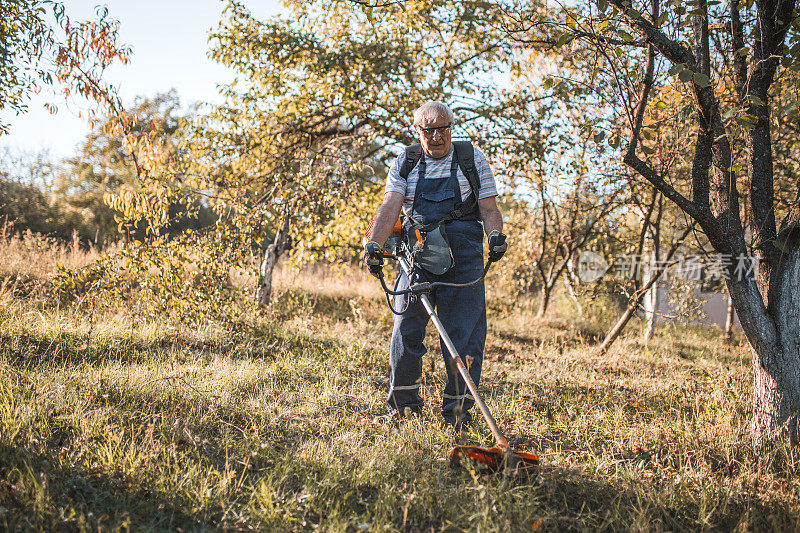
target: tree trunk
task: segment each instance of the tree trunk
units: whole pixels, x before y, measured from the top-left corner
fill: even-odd
[[[726,320],[725,327],[725,340],[730,340],[732,337],[734,320],[735,314],[735,310],[733,305],[733,301],[728,294],[728,300]]]
[[[775,326],[759,332],[760,342],[751,342],[753,357],[754,387],[753,416],[751,435],[755,448],[761,448],[774,441],[785,442],[795,445],[800,442],[800,434],[798,430],[798,413],[800,409],[800,296],[797,291],[800,286],[800,235],[796,232],[791,241],[786,244],[779,268],[773,270],[774,280],[770,280],[771,290],[767,312]],[[744,325],[744,317],[740,314],[740,320]],[[745,333],[752,328],[746,328]]]
[[[260,277],[259,286],[256,292],[256,300],[259,305],[268,305],[270,301],[272,290],[272,279],[274,268],[279,258],[286,249],[289,225],[289,218],[286,214],[281,226],[277,231],[273,243],[267,246],[260,269]]]
[[[566,272],[563,278],[563,281],[566,287],[567,291],[577,310],[579,316],[583,316],[583,307],[577,295],[577,291],[575,289],[578,283],[577,276],[574,269],[574,264],[571,258],[568,262]]]
[[[644,301],[644,311],[646,326],[643,339],[648,342],[652,339],[656,325],[659,305],[660,301],[659,289],[661,284],[659,279],[647,292]]]
[[[616,324],[611,328],[599,349],[600,355],[605,354],[622,332],[641,304],[645,296],[649,290],[656,282],[664,270],[658,269],[651,276],[645,285],[633,295],[625,311]]]
[[[553,287],[545,283],[542,287],[542,292],[540,301],[540,305],[537,313],[536,318],[543,318],[546,312],[549,305],[550,300]]]

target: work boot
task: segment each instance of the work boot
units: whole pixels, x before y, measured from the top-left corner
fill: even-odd
[[[375,416],[372,420],[372,425],[399,425],[403,418],[395,409],[389,412],[381,415]]]
[[[472,422],[472,418],[468,411],[461,416],[458,417],[453,414],[444,414],[442,425],[447,431],[451,430],[455,433],[460,433],[468,430]]]
[[[420,410],[414,410],[407,407],[405,410],[405,416],[398,411],[394,409],[387,413],[374,417],[372,421],[374,425],[382,425],[386,424],[399,425],[401,421],[421,416]]]

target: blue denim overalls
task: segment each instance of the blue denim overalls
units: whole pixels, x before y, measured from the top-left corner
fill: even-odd
[[[479,384],[487,328],[484,285],[483,281],[471,287],[461,288],[439,287],[432,291],[429,298],[446,330],[465,363],[475,384]],[[404,314],[395,317],[390,349],[390,389],[387,403],[403,415],[407,407],[418,413],[424,403],[419,393],[422,370],[422,359],[427,350],[423,342],[429,317],[422,304],[417,299]],[[417,267],[415,271],[421,281],[463,283],[474,280],[483,273],[483,226],[479,220],[456,220],[446,223],[445,228],[454,259],[454,266],[443,275],[433,275]],[[424,225],[440,221],[461,203],[461,191],[457,176],[458,168],[455,153],[451,152],[453,159],[449,178],[431,179],[425,177],[425,155],[423,151],[419,164],[419,176],[410,217]],[[462,379],[450,366],[447,347],[440,341],[447,372],[447,381],[443,394],[442,414],[446,423],[456,423],[455,407],[461,406],[464,411],[464,421],[470,421],[468,410],[474,403]],[[406,306],[409,295],[394,296],[393,306],[401,310]],[[409,287],[409,279],[401,272],[396,283],[396,291]],[[408,221],[404,230],[413,247],[415,234]]]

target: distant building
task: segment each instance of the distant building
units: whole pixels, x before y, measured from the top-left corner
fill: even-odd
[[[656,321],[664,321],[679,320],[685,322],[712,325],[725,329],[727,324],[729,310],[732,314],[732,328],[741,328],[735,312],[729,305],[729,298],[725,289],[722,265],[719,257],[709,259],[698,256],[678,257],[674,263],[670,265],[643,301],[643,314],[646,319],[651,316],[652,309],[656,308]],[[692,291],[691,297],[696,305],[688,316],[680,312],[686,307],[683,302],[673,301],[675,291],[670,291],[672,280],[681,280],[682,284],[688,284],[688,288]]]

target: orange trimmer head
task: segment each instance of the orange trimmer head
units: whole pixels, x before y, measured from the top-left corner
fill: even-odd
[[[464,446],[457,446],[452,449],[449,456],[451,466],[457,466],[461,464],[462,459],[468,459],[484,465],[491,471],[512,470],[519,470],[533,468],[537,467],[540,463],[539,455],[521,452],[515,452],[508,447],[500,444],[496,444],[492,447]]]

